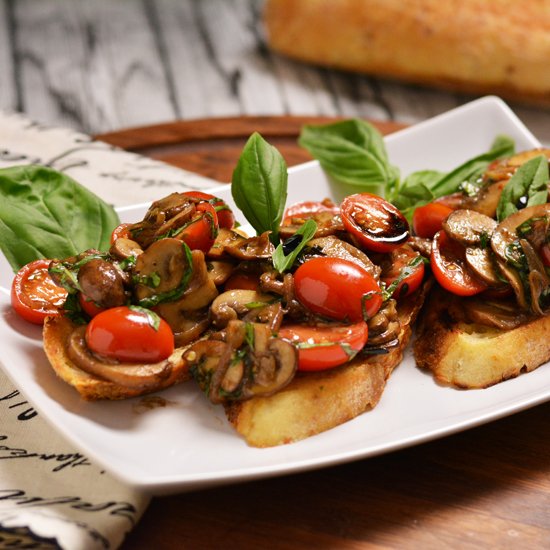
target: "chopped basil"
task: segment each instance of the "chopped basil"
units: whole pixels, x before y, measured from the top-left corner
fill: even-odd
[[[370,291],[362,295],[361,301],[362,315],[364,321],[366,322],[369,320],[369,316],[367,313],[367,307],[366,302],[370,300],[380,292],[374,291]]]
[[[84,314],[80,305],[78,295],[75,293],[69,293],[63,305],[63,310],[66,316],[74,323],[78,325],[83,325],[88,322],[84,315]]]
[[[245,340],[250,350],[253,351],[255,346],[255,342],[254,327],[253,323],[247,322],[245,325]]]
[[[155,331],[159,331],[160,321],[160,317],[156,313],[149,309],[140,306],[130,305],[129,309],[137,313],[140,313],[146,315],[149,324]]]
[[[156,288],[160,285],[161,281],[160,275],[156,272],[149,275],[135,274],[132,277],[132,282],[135,284],[141,284],[147,286],[151,288]]]
[[[418,255],[409,262],[400,272],[398,276],[391,284],[386,287],[383,286],[382,291],[382,297],[383,301],[389,300],[395,292],[400,284],[408,277],[414,272],[415,268],[419,266],[422,262],[427,262],[429,261],[422,256]],[[408,289],[408,285],[404,284],[402,288],[401,295],[405,295]]]
[[[139,306],[146,308],[150,308],[164,302],[168,302],[178,300],[183,294],[188,287],[193,273],[193,261],[191,251],[188,245],[182,241],[181,244],[184,250],[185,256],[186,266],[179,284],[174,288],[168,291],[148,296],[139,300]],[[147,286],[151,286],[144,283]]]
[[[310,218],[294,233],[294,235],[284,243],[279,244],[275,250],[272,256],[273,265],[278,272],[282,273],[292,267],[297,257],[307,244],[313,237],[317,230],[317,225],[315,221]],[[285,245],[290,239],[294,239],[295,246],[287,253],[285,250]]]
[[[345,342],[299,342],[294,344],[298,349],[309,349],[323,347],[328,347],[336,345],[339,345],[346,354],[349,360],[353,359],[357,355],[358,351],[354,350],[351,345]]]
[[[547,202],[548,196],[549,169],[547,156],[539,155],[522,164],[516,171],[505,186],[501,194],[497,208],[497,217],[498,221],[502,221],[509,216],[528,206],[543,204]]]

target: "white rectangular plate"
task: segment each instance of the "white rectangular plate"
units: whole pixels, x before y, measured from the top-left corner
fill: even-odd
[[[7,289],[11,283],[11,270],[3,258],[0,264],[0,334],[2,366],[17,386],[51,423],[92,459],[126,482],[157,494],[191,490],[227,483],[312,469],[364,458],[419,443],[490,421],[548,400],[550,396],[550,367],[544,366],[534,372],[484,390],[460,391],[438,386],[429,375],[418,370],[409,354],[393,374],[380,403],[376,408],[341,426],[301,442],[270,449],[252,449],[235,433],[226,420],[222,408],[209,404],[193,383],[184,384],[161,393],[165,406],[147,410],[139,398],[122,402],[83,402],[74,390],[56,378],[42,351],[40,330],[21,321],[10,309]],[[447,170],[475,155],[487,150],[497,134],[508,134],[516,140],[518,150],[539,146],[538,142],[499,99],[487,97],[390,136],[386,140],[391,161],[400,167],[404,176],[414,170],[429,168]],[[341,198],[346,191],[330,182],[315,161],[290,170],[288,204],[306,199]],[[144,206],[121,209],[121,217],[126,221],[137,221],[143,213]],[[225,186],[215,193],[230,201],[230,190]]]

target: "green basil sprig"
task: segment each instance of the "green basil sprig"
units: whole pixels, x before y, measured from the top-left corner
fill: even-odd
[[[279,227],[284,211],[287,195],[287,182],[288,178],[286,162],[276,148],[268,143],[256,132],[248,139],[233,173],[231,190],[234,201],[258,234],[271,230],[270,239],[274,244],[278,244]]]
[[[314,220],[310,218],[288,239],[300,240],[289,253],[286,253],[285,245],[289,242],[279,244],[275,250],[272,256],[273,265],[278,272],[281,273],[291,268],[294,262],[299,254],[316,233],[317,228],[317,224]]]
[[[65,258],[92,248],[104,251],[109,249],[111,232],[120,222],[114,209],[90,191],[80,185],[67,175],[42,166],[22,166],[0,169],[0,247],[14,271],[31,261],[40,258]]]
[[[399,177],[399,170],[390,164],[382,136],[376,128],[365,121],[358,119],[351,119],[339,122],[323,125],[305,125],[302,129],[298,143],[305,148],[318,160],[325,171],[337,180],[358,187],[362,190],[384,196],[386,189],[395,185]]]
[[[399,208],[410,221],[415,208],[440,197],[454,193],[465,187],[472,191],[479,183],[479,178],[493,160],[513,154],[515,148],[513,140],[507,136],[497,136],[489,151],[466,161],[449,173],[430,170],[414,172],[401,181],[398,168],[392,165],[389,161],[382,136],[374,126],[360,119],[351,119],[332,124],[315,126],[307,125],[303,127],[299,140],[300,145],[304,147],[318,160],[325,171],[336,180],[357,187],[358,191],[370,192],[382,196]]]
[[[475,188],[479,186],[478,180],[491,162],[497,159],[512,155],[515,150],[515,145],[512,139],[507,136],[498,136],[494,141],[489,151],[466,161],[450,172],[445,173],[429,170],[415,172],[410,175],[398,185],[394,187],[386,198],[401,210],[406,217],[410,220],[414,211],[417,207],[432,201],[437,198],[460,191],[464,187]]]
[[[549,174],[548,160],[546,156],[541,155],[531,159],[520,166],[510,179],[502,191],[496,211],[498,221],[501,221],[522,208],[546,203],[548,198],[548,184],[550,179]]]

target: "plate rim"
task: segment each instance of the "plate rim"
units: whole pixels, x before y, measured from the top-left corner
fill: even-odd
[[[329,456],[322,456],[314,459],[306,458],[295,460],[290,464],[266,465],[251,467],[245,475],[240,470],[216,471],[208,475],[200,473],[185,476],[176,480],[172,474],[167,480],[162,476],[154,475],[145,480],[135,478],[131,475],[118,470],[114,471],[104,457],[69,430],[66,425],[58,425],[42,407],[29,400],[52,426],[63,434],[72,443],[83,450],[86,454],[116,477],[137,488],[155,494],[164,494],[213,486],[322,468],[382,454],[428,441],[474,427],[542,403],[550,399],[550,394],[531,400],[527,398],[512,403],[494,412],[488,412],[473,419],[456,422],[452,428],[442,427],[406,438],[397,443],[386,443],[367,451],[360,449],[350,452],[335,453]],[[528,139],[538,143],[536,139],[515,114],[500,98],[489,96],[466,104],[409,127],[386,136],[385,140],[390,142],[418,131],[443,122],[450,117],[459,117],[473,109],[495,109],[511,120]],[[298,173],[320,164],[314,160],[289,168],[289,175]],[[117,212],[128,212],[147,207],[150,203],[141,203],[118,208]],[[209,188],[209,192],[228,192],[231,184],[224,184],[217,187]],[[19,382],[13,379],[10,370],[4,367],[3,370],[17,387]]]

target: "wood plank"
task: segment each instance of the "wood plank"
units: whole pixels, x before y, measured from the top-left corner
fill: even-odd
[[[68,126],[92,133],[98,133],[129,126],[138,126],[179,119],[248,115],[360,116],[366,118],[414,123],[469,101],[472,96],[437,91],[427,88],[320,68],[283,58],[267,50],[260,17],[262,0],[196,0],[120,1],[21,0],[1,3],[0,42],[0,108],[17,108],[43,123]],[[550,145],[550,111],[513,104],[522,119],[542,141]]]
[[[0,83],[0,106],[5,109],[14,110],[18,107],[17,98],[17,83],[16,72],[17,68],[12,49],[13,31],[13,22],[12,18],[13,12],[12,6],[4,2],[0,3]]]
[[[13,46],[20,65],[22,92],[22,107],[30,116],[43,122],[54,123],[89,131],[99,127],[107,129],[173,118],[175,112],[170,100],[154,38],[147,21],[147,15],[141,4],[125,0],[113,3],[106,0],[98,0],[92,3],[45,0],[40,2],[22,0],[14,4],[16,26]],[[149,109],[145,97],[155,97],[154,109]]]

